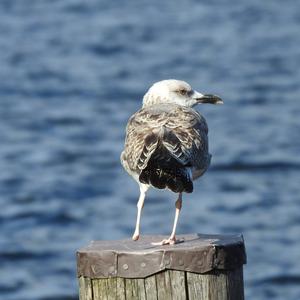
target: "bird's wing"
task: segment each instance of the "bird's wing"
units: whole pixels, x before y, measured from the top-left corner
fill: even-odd
[[[162,143],[174,158],[181,164],[187,166],[195,167],[196,169],[203,168],[206,162],[206,157],[208,156],[207,125],[205,119],[193,109],[171,104],[169,105],[158,105],[141,109],[131,117],[127,125],[126,134],[125,148],[122,154],[122,162],[125,168],[124,161],[126,162],[128,168],[133,171],[138,173],[146,167],[151,156],[156,149],[159,143]]]
[[[208,128],[204,117],[191,108],[177,106],[169,115],[163,140],[163,144],[176,159],[184,165],[190,166],[196,169],[201,169],[206,168],[207,162],[210,155],[208,152]]]
[[[152,154],[155,150],[158,143],[158,139],[157,135],[153,134],[153,130],[155,129],[154,118],[152,115],[147,112],[147,110],[142,109],[132,115],[128,122],[126,129],[125,148],[121,156],[121,161],[126,170],[128,171],[128,169],[139,174],[141,170],[145,168]]]

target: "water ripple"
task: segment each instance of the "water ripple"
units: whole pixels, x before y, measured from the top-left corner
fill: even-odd
[[[300,107],[299,11],[295,1],[267,1],[235,2],[233,6],[221,1],[159,2],[81,1],[77,0],[53,1],[30,1],[2,0],[0,4],[0,133],[1,137],[0,158],[0,221],[1,227],[0,246],[0,298],[7,300],[33,300],[78,299],[75,269],[75,251],[92,240],[131,237],[135,221],[138,186],[121,167],[119,159],[123,145],[126,123],[130,115],[140,108],[144,92],[155,81],[166,78],[184,79],[201,92],[220,94],[226,103],[222,107],[204,106],[197,107],[206,118],[209,126],[210,151],[213,157],[210,169],[195,185],[194,193],[185,195],[178,232],[229,233],[242,231],[245,237],[248,254],[248,264],[245,269],[245,286],[246,298],[259,300],[272,299],[300,300],[299,283],[299,201],[300,159],[299,121]],[[173,222],[175,195],[167,192],[151,190],[147,195],[142,221],[142,233],[169,234]]]

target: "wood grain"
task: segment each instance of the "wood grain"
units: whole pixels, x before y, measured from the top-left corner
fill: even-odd
[[[187,272],[187,281],[188,295],[190,300],[198,299],[201,300],[244,300],[243,279],[243,272],[241,268],[235,270],[221,271],[212,271],[208,273],[204,274],[199,274]]]
[[[79,299],[82,300],[170,300],[244,300],[243,275],[243,269],[241,267],[234,270],[221,271],[217,270],[202,274],[181,271],[167,270],[148,277],[144,279],[129,279],[119,278],[91,279],[81,276],[79,279]]]
[[[79,277],[79,299],[82,300],[93,300],[92,287],[92,280],[83,276]]]

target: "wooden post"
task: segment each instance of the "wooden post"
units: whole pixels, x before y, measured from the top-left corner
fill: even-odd
[[[241,235],[214,235],[190,234],[177,237],[183,241],[173,246],[153,246],[150,242],[156,242],[166,237],[158,236],[144,236],[138,241],[125,240],[113,241],[96,241],[77,252],[77,267],[78,271],[80,300],[105,300],[122,299],[127,300],[132,299],[157,300],[182,299],[216,300],[239,300],[244,299],[243,279],[243,266],[246,262],[246,256],[243,238]]]

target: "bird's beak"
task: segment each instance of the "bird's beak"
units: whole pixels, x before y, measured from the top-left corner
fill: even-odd
[[[210,94],[206,94],[204,95],[200,93],[195,91],[193,97],[197,102],[198,103],[202,103],[219,104],[223,104],[223,100],[219,97],[215,95]]]

